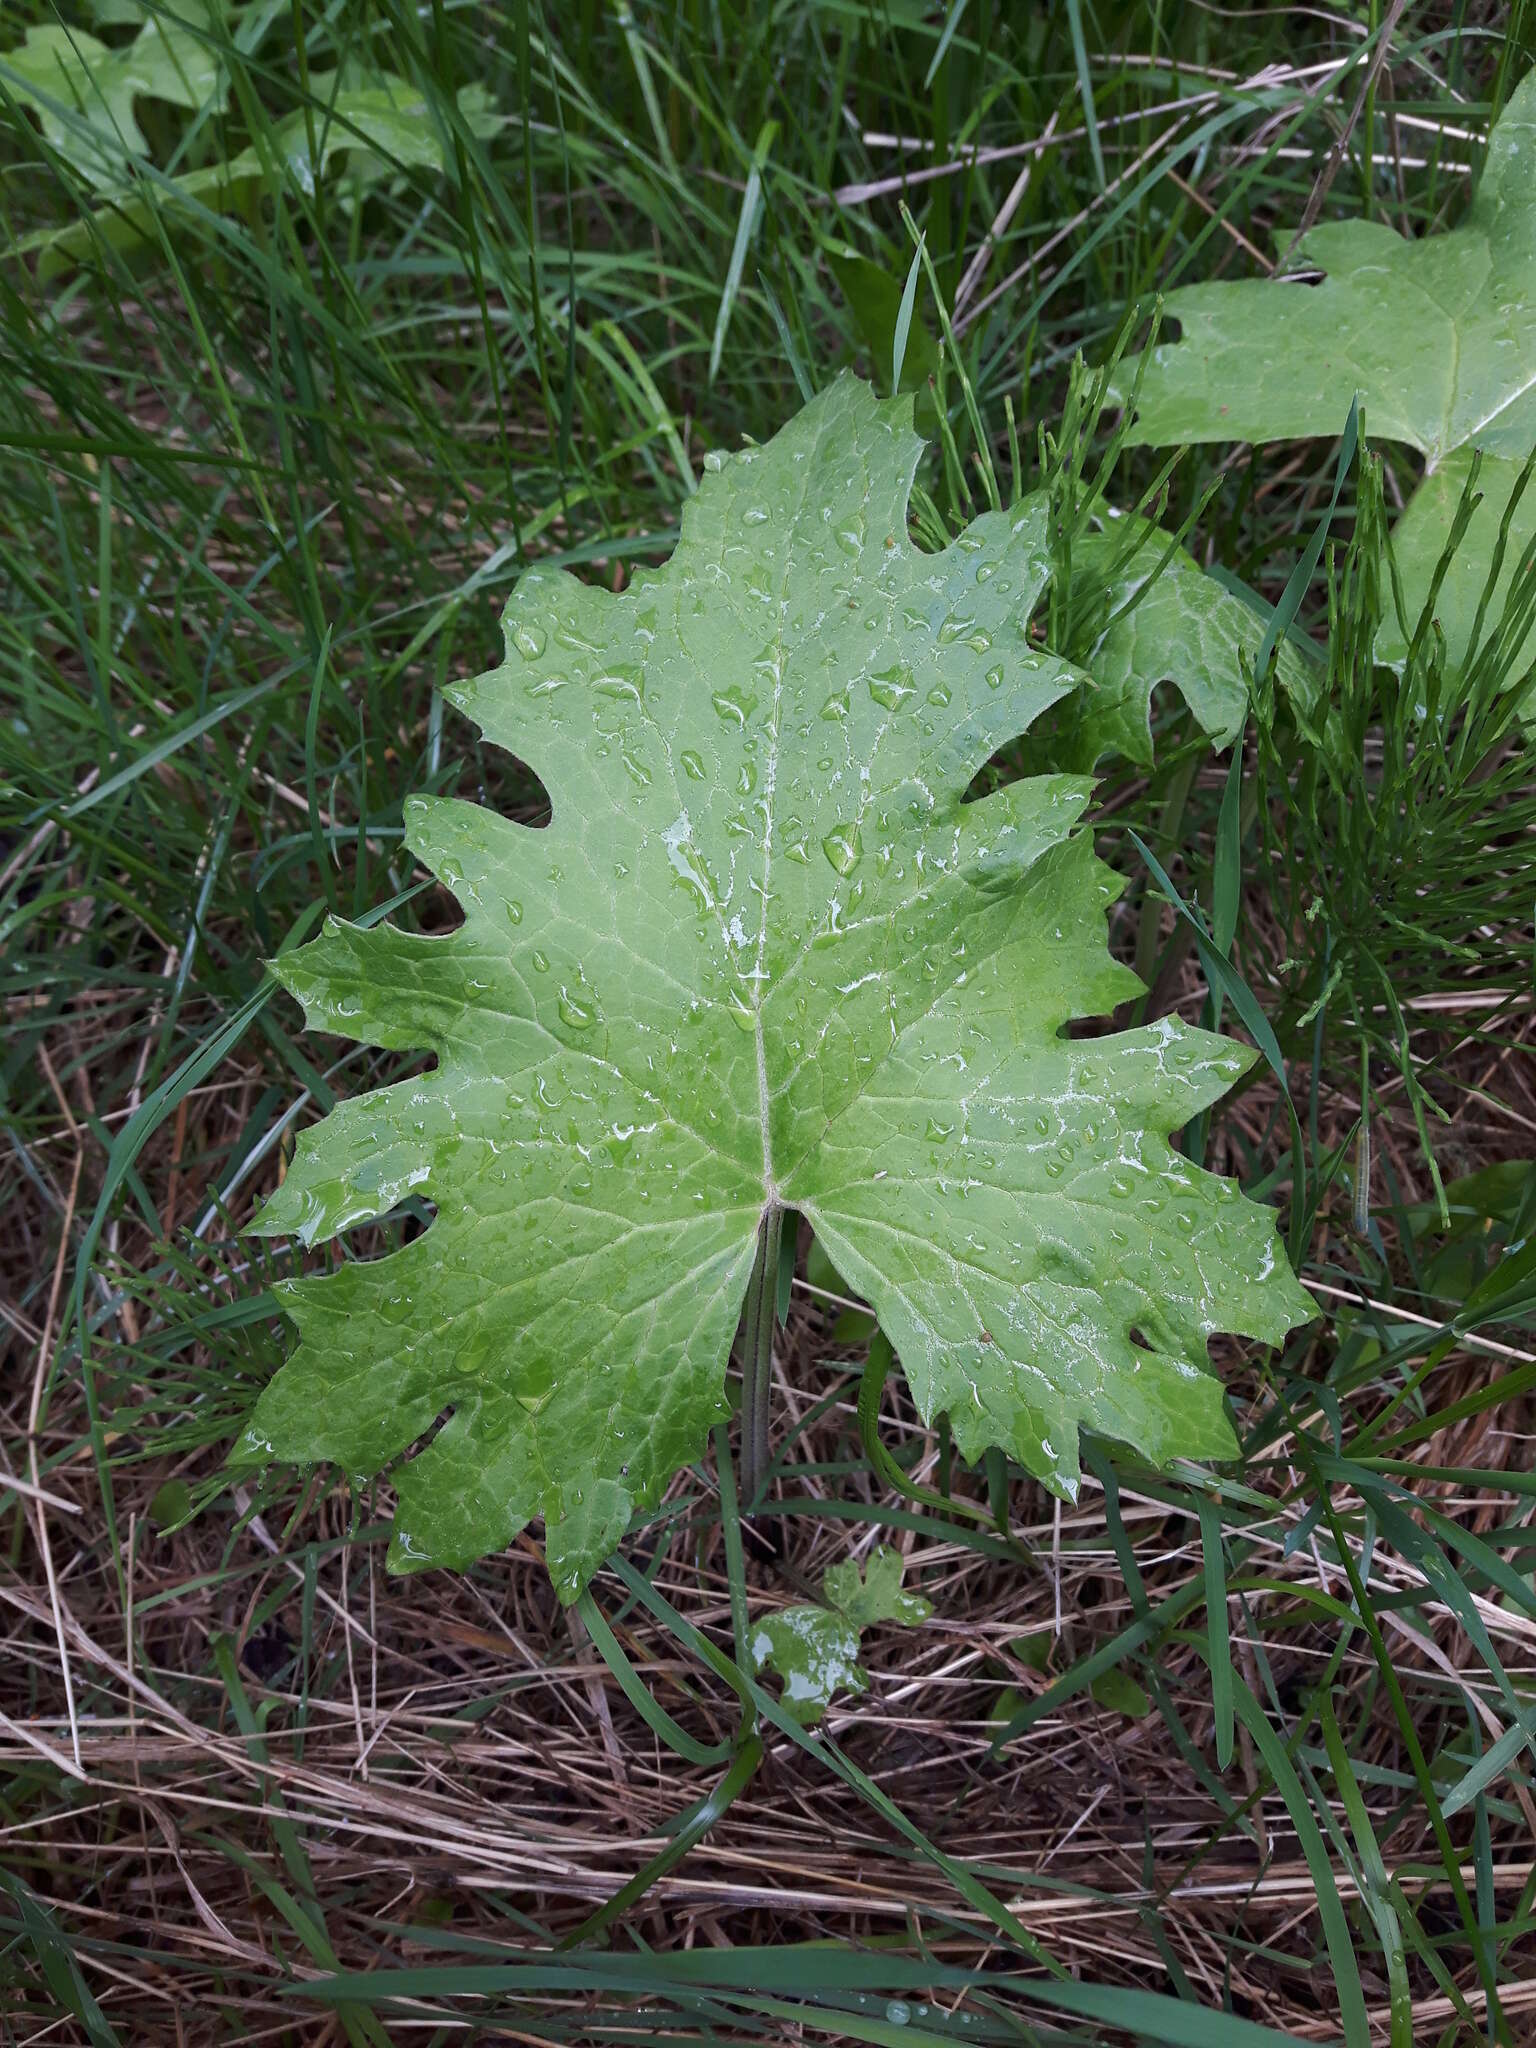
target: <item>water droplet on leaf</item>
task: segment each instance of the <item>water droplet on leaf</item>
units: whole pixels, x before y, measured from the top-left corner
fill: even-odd
[[[859,862],[862,850],[860,831],[857,823],[839,824],[823,838],[822,845],[826,858],[840,876],[847,876]]]

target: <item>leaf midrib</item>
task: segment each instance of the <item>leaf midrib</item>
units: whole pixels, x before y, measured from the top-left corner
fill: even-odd
[[[771,898],[770,889],[773,855],[774,803],[778,774],[786,647],[785,628],[789,586],[797,560],[796,541],[815,464],[808,460],[802,465],[800,490],[794,517],[788,522],[783,574],[776,610],[774,646],[774,687],[770,715],[770,736],[763,803],[761,906],[754,965],[752,1000],[765,1214],[780,1203],[780,1194],[774,1173],[771,1128],[772,1091],[769,1087],[763,1021],[763,965],[766,952]],[[818,454],[826,436],[819,423],[814,449]]]

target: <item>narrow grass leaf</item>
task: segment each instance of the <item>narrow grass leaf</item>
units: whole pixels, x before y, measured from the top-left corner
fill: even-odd
[[[1318,567],[1327,537],[1336,513],[1346,477],[1353,465],[1358,447],[1359,403],[1357,398],[1351,402],[1337,455],[1333,488],[1329,504],[1301,558],[1294,567],[1267,626],[1255,674],[1262,678],[1266,673],[1280,638],[1289,632]]]
[[[1318,1823],[1286,1749],[1245,1680],[1234,1674],[1234,1700],[1237,1716],[1245,1726],[1276,1789],[1284,1802],[1311,1877],[1336,1989],[1345,2048],[1369,2048],[1371,2030],[1352,1939],[1334,1873]]]
[[[715,380],[740,285],[748,251],[755,233],[761,204],[763,170],[777,130],[777,122],[768,120],[759,132],[747,178],[734,241],[716,318],[710,353],[708,375],[711,385]]]
[[[951,0],[951,5],[940,36],[923,81],[925,90],[931,88],[966,11],[968,0]]]
[[[893,334],[892,376],[891,389],[893,396],[900,391],[922,264],[924,230],[915,249],[898,308]]]
[[[1319,1697],[1318,1708],[1327,1755],[1357,1850],[1363,1875],[1362,1897],[1381,1941],[1388,1976],[1390,2021],[1390,2048],[1413,2048],[1413,2014],[1404,1940],[1386,1868],[1352,1760],[1340,1731],[1331,1698],[1325,1692]]]
[[[68,1939],[46,1907],[15,1873],[0,1866],[0,1891],[13,1901],[19,1914],[22,1943],[30,1948],[57,2004],[59,2018],[67,2014],[81,2026],[92,2048],[121,2048],[120,2039],[86,1983]],[[17,1989],[14,1973],[7,1972],[6,1983]]]
[[[1083,27],[1081,0],[1067,0],[1067,11],[1080,97],[1096,182],[1101,194],[1106,190],[1106,174],[1088,56]]]
[[[1222,1523],[1214,1503],[1201,1499],[1199,1511],[1202,1543],[1206,1613],[1206,1630],[1212,1686],[1212,1704],[1217,1762],[1223,1773],[1231,1766],[1234,1743],[1233,1673],[1230,1649]]]

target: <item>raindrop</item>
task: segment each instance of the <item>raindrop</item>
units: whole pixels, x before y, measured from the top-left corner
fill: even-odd
[[[597,678],[592,687],[597,693],[606,697],[640,702],[643,698],[644,688],[642,672],[636,667],[624,667],[615,669]]]
[[[868,679],[870,693],[876,702],[893,711],[899,709],[905,700],[916,693],[910,669],[906,664],[898,664]]]
[[[862,848],[859,828],[856,823],[839,824],[823,838],[822,847],[828,861],[840,876],[847,876],[857,864],[861,856]]]
[[[755,693],[733,686],[725,690],[713,694],[712,701],[715,710],[722,720],[742,728],[756,707],[757,701]]]
[[[727,1006],[733,1021],[745,1033],[754,1033],[757,1025],[757,1013],[739,988],[732,988],[728,995]]]
[[[662,836],[669,862],[676,877],[690,889],[704,910],[713,909],[715,898],[704,863],[691,841],[688,816],[684,812]]]
[[[531,660],[539,658],[544,652],[547,644],[547,637],[544,627],[532,621],[519,622],[513,632],[513,643],[524,658]]]
[[[598,1014],[595,1004],[588,998],[583,999],[573,994],[567,986],[562,985],[558,1002],[558,1007],[561,1018],[570,1028],[580,1031],[591,1029],[598,1020]]]

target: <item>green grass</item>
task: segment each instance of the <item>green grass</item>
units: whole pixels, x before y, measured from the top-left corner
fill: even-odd
[[[1358,659],[1370,604],[1346,536],[1376,515],[1374,471],[1353,472],[1298,624],[1328,646],[1342,750],[1323,750],[1259,700],[1224,828],[1226,776],[1173,696],[1158,697],[1156,770],[1106,769],[1100,844],[1132,877],[1113,936],[1167,1008],[1206,1000],[1189,927],[1172,922],[1128,835],[1136,830],[1190,902],[1237,904],[1236,968],[1278,1036],[1291,1104],[1267,1069],[1199,1135],[1208,1158],[1286,1208],[1326,1315],[1276,1361],[1229,1358],[1247,1458],[1241,1470],[1156,1477],[1101,1448],[1081,1508],[1065,1516],[1000,1465],[955,1487],[1012,1512],[1000,1529],[870,1485],[853,1407],[864,1337],[802,1285],[787,1338],[800,1392],[770,1522],[783,1557],[743,1552],[724,1467],[697,1470],[594,1594],[607,1627],[577,1638],[542,1604],[523,1554],[403,1594],[381,1580],[387,1498],[282,1478],[237,1495],[220,1455],[286,1342],[266,1286],[290,1257],[239,1235],[298,1125],[400,1063],[308,1037],[260,964],[326,912],[442,920],[400,842],[405,794],[454,789],[536,818],[543,793],[445,712],[440,685],[495,658],[499,604],[530,558],[612,582],[667,551],[705,452],[765,436],[842,365],[919,389],[931,535],[985,502],[982,449],[1007,487],[1060,418],[1074,354],[1098,360],[1148,293],[1272,260],[1331,168],[1322,208],[1419,232],[1454,221],[1491,111],[1519,74],[1524,14],[1410,6],[1351,128],[1386,11],[834,3],[232,9],[175,4],[225,82],[201,113],[139,99],[151,161],[115,213],[79,172],[102,110],[59,100],[49,142],[0,76],[3,165],[0,876],[4,945],[5,1467],[48,1496],[45,1529],[0,1472],[7,1647],[0,1689],[0,2009],[18,2038],[113,2039],[274,2039],[443,2039],[466,2013],[534,2039],[1241,2042],[1239,2023],[1396,2042],[1525,2039],[1532,2015],[1530,1400],[1535,1381],[1531,776],[1511,734],[1472,717],[1425,747],[1407,694]],[[802,1597],[851,1537],[907,1542],[940,1622],[873,1655],[870,1696],[820,1741],[793,1728],[732,1654],[748,1604]],[[1329,506],[1333,449],[1191,451],[1168,488],[1206,558],[1273,603]],[[338,153],[310,190],[284,143],[336,119],[316,81],[339,68],[419,97],[436,159],[393,170]],[[938,1485],[930,1440],[893,1404],[881,1423],[899,1465]],[[1121,1668],[1151,1705],[1133,1719],[1093,1695]],[[1124,503],[1151,487],[1158,458],[1138,453],[1115,473]],[[226,188],[199,175],[249,149],[269,168]]]

